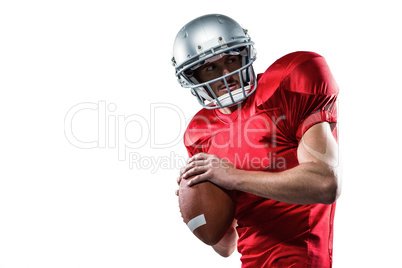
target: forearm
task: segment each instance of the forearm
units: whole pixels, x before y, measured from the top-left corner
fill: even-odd
[[[310,204],[317,203],[330,204],[334,202],[338,196],[339,192],[338,185],[338,177],[334,168],[322,162],[306,162],[286,171],[280,172],[248,171],[237,170],[235,177],[235,189],[282,202],[294,204]]]
[[[220,255],[224,257],[228,257],[233,253],[237,246],[237,243],[238,235],[236,230],[237,222],[235,219],[232,225],[227,231],[224,236],[217,244],[212,246],[213,249]]]

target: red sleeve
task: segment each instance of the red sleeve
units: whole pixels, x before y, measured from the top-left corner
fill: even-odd
[[[183,141],[188,153],[189,157],[202,152],[207,152],[210,145],[210,138],[213,132],[214,120],[211,116],[209,110],[203,109],[195,115],[190,122],[185,132]]]
[[[336,102],[339,89],[324,58],[320,55],[311,53],[309,58],[303,53],[305,60],[297,62],[297,65],[294,65],[294,60],[290,65],[292,70],[282,79],[280,87],[282,91],[284,102],[283,104],[290,133],[299,141],[305,132],[312,126],[318,123],[325,122],[330,122],[334,134],[336,138],[337,107]]]

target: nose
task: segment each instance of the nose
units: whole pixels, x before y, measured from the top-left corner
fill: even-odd
[[[229,69],[226,65],[223,65],[222,70],[222,75],[226,75],[230,73],[231,73]]]

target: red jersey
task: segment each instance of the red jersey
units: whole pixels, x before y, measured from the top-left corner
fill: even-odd
[[[203,109],[196,114],[189,124],[184,136],[184,142],[190,156],[202,152],[216,155],[233,163],[238,169],[277,172],[292,168],[298,165],[297,152],[298,144],[305,131],[315,124],[326,121],[330,123],[335,139],[337,131],[336,125],[337,119],[336,102],[338,91],[337,85],[323,57],[313,52],[295,52],[282,57],[270,66],[265,73],[258,75],[258,86],[254,94],[245,99],[240,108],[231,114],[223,114],[218,110]],[[236,218],[238,222],[238,250],[241,254],[242,267],[318,267],[323,268],[332,266],[332,244],[335,203],[330,205],[319,204],[301,205],[289,204],[238,191],[237,200]]]

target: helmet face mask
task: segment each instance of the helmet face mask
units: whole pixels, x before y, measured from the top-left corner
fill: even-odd
[[[256,58],[253,43],[247,33],[237,22],[226,16],[213,14],[200,17],[186,24],[177,35],[175,40],[172,63],[175,67],[177,78],[182,87],[189,88],[204,108],[211,109],[221,108],[233,105],[242,101],[254,92],[257,86],[257,80],[252,65]],[[209,63],[220,59],[227,55],[240,55],[242,67],[227,74],[208,81],[199,82],[194,76],[194,71],[205,63]],[[211,88],[211,84],[221,80],[222,84],[226,85],[227,92],[225,95],[217,97]],[[237,75],[240,79],[240,88],[233,90],[229,90],[228,78]]]

